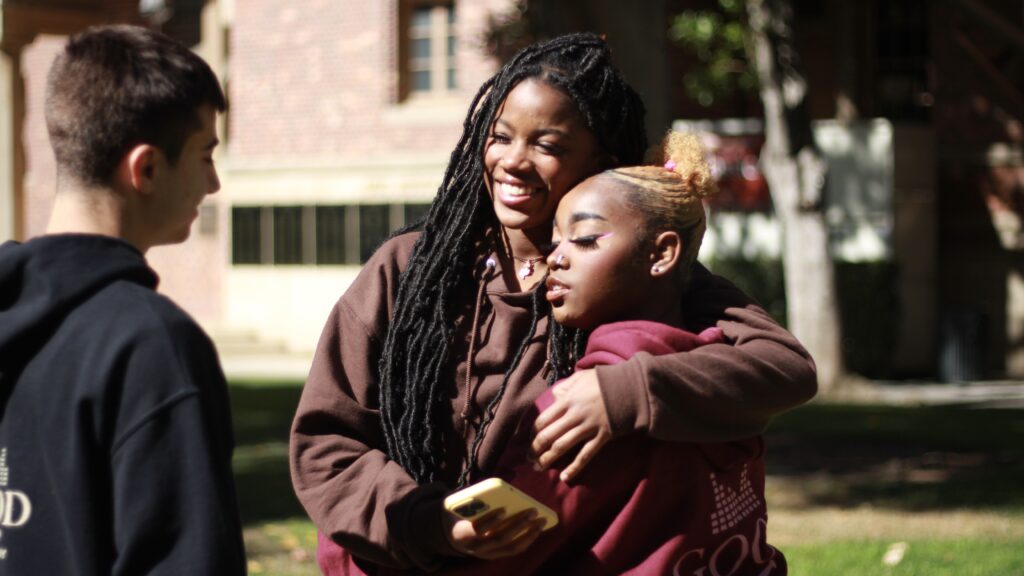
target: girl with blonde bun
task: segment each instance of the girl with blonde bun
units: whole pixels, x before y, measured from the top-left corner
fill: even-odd
[[[784,555],[767,543],[763,441],[760,436],[724,443],[683,443],[636,433],[610,441],[579,475],[567,482],[554,470],[537,471],[527,457],[531,430],[558,416],[549,411],[565,387],[564,380],[541,395],[503,459],[505,479],[558,512],[560,523],[537,540],[528,554],[486,565],[486,574],[683,574],[779,575],[787,572]],[[552,238],[555,245],[547,260],[546,296],[560,329],[576,329],[589,336],[576,365],[577,370],[621,363],[638,354],[660,355],[689,351],[702,346],[723,346],[726,338],[718,327],[695,333],[686,330],[679,295],[690,277],[706,226],[702,198],[716,190],[698,138],[671,131],[650,158],[658,164],[615,168],[589,178],[567,193],[557,207]],[[632,402],[635,394],[624,381],[601,388],[609,412]],[[484,568],[471,564],[469,573]]]

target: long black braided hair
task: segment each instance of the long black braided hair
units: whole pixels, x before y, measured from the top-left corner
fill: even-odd
[[[420,484],[438,481],[444,457],[445,434],[451,432],[450,380],[444,378],[451,354],[460,295],[472,290],[478,248],[499,231],[485,184],[484,149],[497,113],[509,92],[526,78],[536,78],[566,93],[573,101],[603,150],[623,164],[639,164],[647,146],[642,101],[611,63],[607,42],[592,33],[565,35],[521,50],[477,91],[465,120],[463,133],[450,158],[442,183],[422,225],[422,233],[413,248],[407,268],[401,275],[393,313],[379,363],[381,420],[388,454]],[[568,375],[584,337],[574,331],[552,327],[550,381]],[[548,312],[541,298],[535,296],[530,334],[526,334],[505,376],[497,397],[487,409],[476,443],[481,438],[510,377],[525,350],[540,317]],[[470,450],[467,471],[476,467],[476,449]]]

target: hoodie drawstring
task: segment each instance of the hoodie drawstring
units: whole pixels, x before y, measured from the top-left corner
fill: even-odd
[[[485,271],[481,278],[476,296],[474,313],[470,333],[470,337],[467,356],[466,381],[465,387],[467,392],[463,408],[461,412],[461,417],[464,423],[464,437],[468,437],[468,433],[471,414],[472,403],[477,388],[472,379],[473,358],[475,350],[479,319],[485,288],[495,269],[496,263],[493,257],[488,257]]]

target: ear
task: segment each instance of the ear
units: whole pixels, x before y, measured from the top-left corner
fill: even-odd
[[[650,255],[651,260],[649,273],[654,279],[672,274],[679,264],[683,250],[683,243],[678,233],[674,231],[661,232],[655,239],[653,249]]]
[[[147,144],[139,144],[130,149],[124,160],[127,171],[127,183],[135,190],[144,195],[149,195],[153,189],[157,171],[160,152],[154,146]]]

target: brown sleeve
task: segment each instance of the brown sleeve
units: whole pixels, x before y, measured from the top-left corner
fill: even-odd
[[[817,392],[815,365],[807,352],[793,336],[771,319],[765,311],[729,281],[714,275],[698,264],[684,301],[684,315],[689,329],[695,332],[716,324],[733,344],[708,344],[691,351],[658,356],[642,353],[621,364],[597,367],[597,375],[608,410],[613,433],[617,436],[641,431],[658,439],[692,442],[716,442],[737,440],[761,433],[773,416],[807,401]]]
[[[441,502],[446,490],[442,485],[420,486],[396,463],[387,457],[379,419],[376,367],[394,288],[397,284],[398,266],[375,256],[331,312],[321,337],[292,427],[289,459],[295,493],[318,529],[354,555],[382,566],[431,570],[438,567],[442,554],[453,554],[442,531]]]

